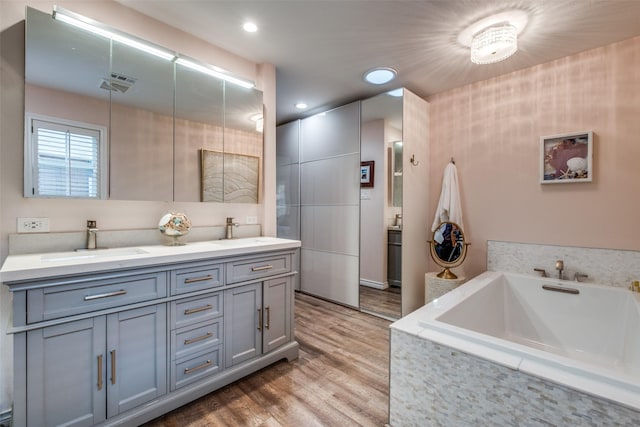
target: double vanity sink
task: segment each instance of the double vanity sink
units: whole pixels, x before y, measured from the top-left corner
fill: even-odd
[[[181,246],[165,246],[159,245],[57,252],[42,254],[10,255],[6,260],[0,271],[0,281],[8,282],[48,277],[53,275],[86,273],[113,268],[118,268],[146,266],[162,263],[195,260],[215,257],[236,255],[248,252],[254,253],[295,247],[299,247],[299,242],[272,237],[247,237],[249,238],[227,239],[189,243]]]
[[[293,331],[293,280],[297,272],[291,263],[300,241],[263,237],[252,237],[191,243],[181,246],[143,246],[8,256],[0,272],[0,279],[12,292],[13,314],[8,333],[13,334],[14,424],[27,427],[52,425],[137,426],[282,359],[293,360],[298,357],[298,347]]]

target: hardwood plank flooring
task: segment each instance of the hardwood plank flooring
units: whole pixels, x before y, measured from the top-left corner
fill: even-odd
[[[293,362],[281,361],[154,420],[144,426],[149,427],[258,426],[270,427],[357,426],[384,426],[388,419],[389,321],[306,295],[297,293],[295,311],[296,339],[300,345],[299,359]]]
[[[360,293],[360,305],[361,309],[380,314],[387,317],[399,319],[401,316],[401,288],[397,287],[391,286],[386,289],[377,289],[370,287],[360,285],[359,289]]]

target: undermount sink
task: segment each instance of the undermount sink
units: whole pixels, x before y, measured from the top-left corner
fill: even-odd
[[[257,246],[263,244],[273,243],[279,239],[272,237],[248,237],[250,238],[227,239],[223,239],[215,241],[211,241],[210,243],[215,245],[219,245],[225,247],[246,247]]]
[[[139,248],[133,247],[129,248],[99,249],[91,250],[84,250],[76,252],[56,253],[52,254],[42,255],[41,260],[44,262],[59,262],[72,261],[86,259],[91,259],[113,257],[146,254],[149,252]]]

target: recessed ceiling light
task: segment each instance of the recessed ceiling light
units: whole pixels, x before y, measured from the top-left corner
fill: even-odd
[[[386,67],[377,67],[366,72],[364,76],[365,81],[370,82],[368,83],[379,85],[387,83],[391,81],[396,77],[397,73],[394,69]]]
[[[299,109],[304,109],[308,108],[308,105],[306,103],[302,102],[299,102],[295,104],[295,107]]]
[[[253,33],[257,31],[258,29],[257,25],[255,23],[251,22],[245,22],[243,25],[243,29],[248,32]]]

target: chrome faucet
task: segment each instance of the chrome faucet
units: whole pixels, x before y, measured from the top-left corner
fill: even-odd
[[[556,262],[555,269],[558,270],[558,278],[562,280],[563,279],[563,275],[564,265],[563,260],[557,260]]]
[[[97,249],[97,233],[99,230],[97,227],[97,221],[93,220],[87,220],[87,240],[86,249]]]
[[[234,223],[232,217],[227,217],[226,220],[225,235],[225,239],[233,239],[233,227],[238,227],[240,223]]]

